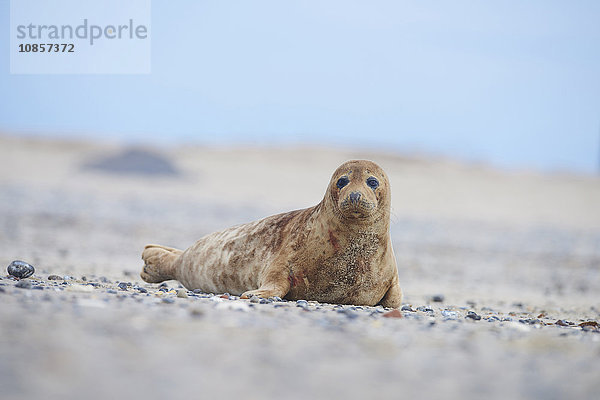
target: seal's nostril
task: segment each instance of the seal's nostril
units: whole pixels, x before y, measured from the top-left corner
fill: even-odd
[[[349,196],[350,202],[353,204],[357,204],[360,199],[361,195],[359,192],[351,192]]]

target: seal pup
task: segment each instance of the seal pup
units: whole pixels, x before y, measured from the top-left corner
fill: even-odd
[[[266,298],[278,296],[289,300],[303,299],[329,303],[392,307],[397,309],[401,304],[402,294],[389,232],[391,199],[389,181],[384,171],[376,163],[366,160],[351,160],[343,164],[334,172],[322,201],[314,207],[283,213],[207,235],[200,239],[185,251],[154,244],[147,245],[142,254],[145,265],[141,273],[141,279],[152,284],[175,278],[190,290],[199,289],[205,292],[220,293],[226,292],[244,297],[256,296]]]

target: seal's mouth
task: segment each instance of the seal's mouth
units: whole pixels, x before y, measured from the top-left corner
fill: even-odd
[[[376,205],[370,202],[364,200],[358,201],[352,201],[348,198],[339,203],[339,208],[342,214],[347,218],[355,218],[359,219],[366,218],[370,217],[376,209]]]

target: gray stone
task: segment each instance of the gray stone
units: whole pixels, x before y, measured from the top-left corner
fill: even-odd
[[[14,260],[8,265],[7,270],[8,274],[12,276],[16,277],[20,279],[26,278],[30,276],[35,272],[35,268],[31,265],[23,261],[18,260]]]
[[[296,305],[297,307],[306,308],[308,307],[308,302],[305,300],[297,300]]]
[[[465,318],[476,320],[481,320],[481,316],[476,313],[472,311],[468,311],[467,316],[466,314]]]

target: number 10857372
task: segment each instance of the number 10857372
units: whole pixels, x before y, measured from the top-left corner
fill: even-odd
[[[75,52],[74,48],[74,44],[50,44],[52,43],[44,44],[19,44],[19,53],[50,53],[67,52],[71,53]]]

